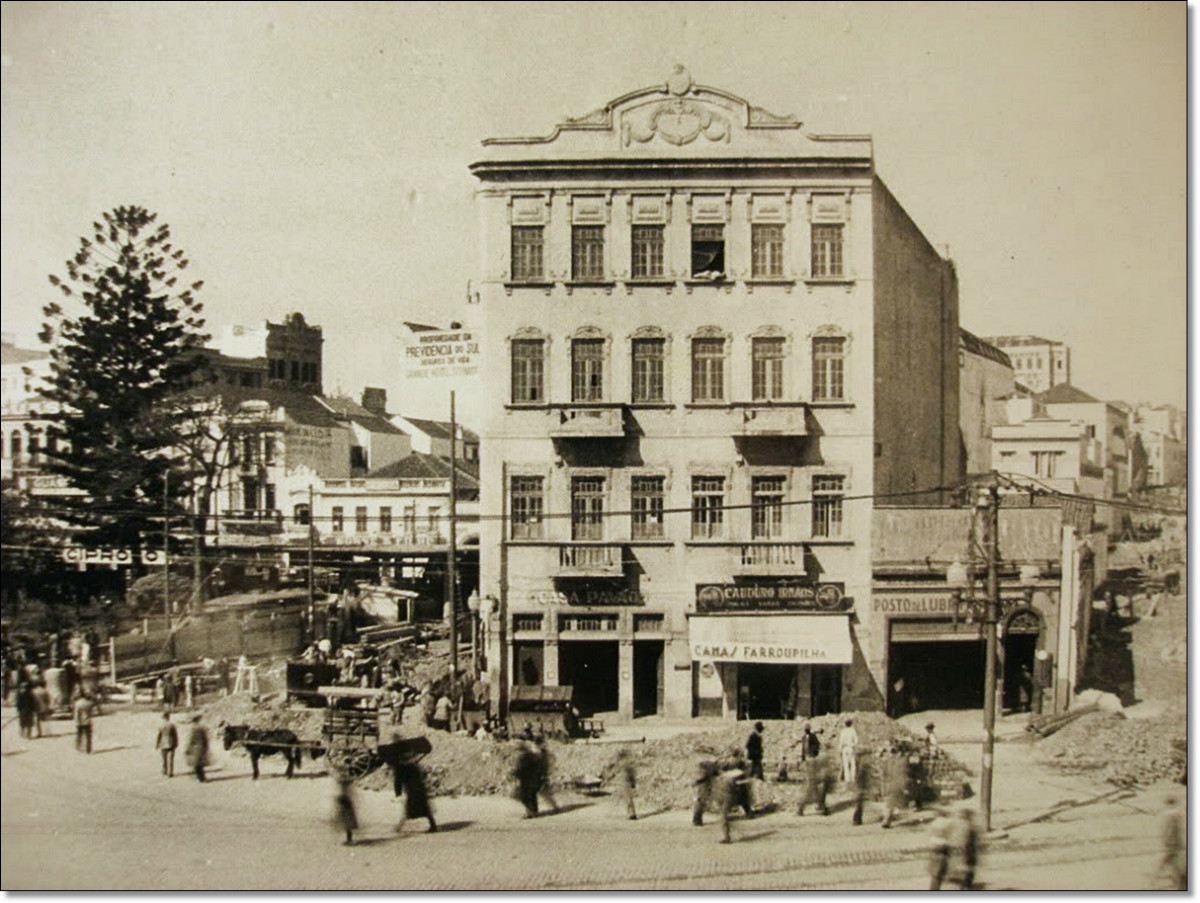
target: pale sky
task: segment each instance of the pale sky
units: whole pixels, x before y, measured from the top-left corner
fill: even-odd
[[[1074,384],[1100,398],[1185,404],[1187,386],[1186,3],[1118,3],[98,3],[2,3],[2,269],[2,329],[33,348],[44,302],[59,299],[48,283],[103,211],[135,203],[157,212],[190,256],[211,331],[300,312],[326,332],[326,387],[357,396],[364,384],[386,387],[394,412],[446,417],[445,404],[426,388],[405,398],[400,377],[402,320],[478,323],[479,309],[464,305],[467,281],[476,274],[478,241],[470,165],[485,137],[546,134],[564,117],[582,115],[629,91],[663,83],[676,62],[687,66],[697,83],[724,89],[770,111],[798,117],[810,133],[873,135],[877,171],[932,243],[948,249],[958,268],[962,325],[979,335],[1033,333],[1072,345]],[[471,400],[459,394],[459,415],[475,416]]]

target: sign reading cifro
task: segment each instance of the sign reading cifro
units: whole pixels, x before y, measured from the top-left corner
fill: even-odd
[[[406,379],[422,379],[475,376],[479,374],[480,352],[479,334],[471,331],[457,330],[453,331],[416,331],[407,337],[403,360]]]

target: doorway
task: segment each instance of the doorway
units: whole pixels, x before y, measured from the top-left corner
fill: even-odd
[[[582,716],[588,717],[600,712],[616,712],[619,707],[618,691],[619,683],[619,658],[618,643],[614,641],[560,641],[559,646],[559,684],[573,687],[573,701]]]
[[[660,640],[654,641],[636,641],[633,645],[634,658],[633,663],[633,714],[635,718],[658,714],[662,711],[663,697],[663,678],[664,642]]]
[[[513,643],[513,653],[514,667],[513,672],[514,684],[518,686],[538,686],[542,684],[544,671],[544,648],[542,642],[519,641]]]
[[[797,665],[770,665],[739,663],[737,667],[738,699],[738,720],[777,719],[785,718],[789,709],[789,699],[792,697]]]

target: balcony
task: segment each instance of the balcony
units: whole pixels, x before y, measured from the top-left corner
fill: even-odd
[[[741,425],[734,427],[736,434],[747,437],[768,436],[802,436],[807,434],[805,405],[801,404],[783,404],[779,405],[754,403],[744,406],[741,411]]]
[[[740,544],[734,557],[733,572],[735,576],[796,576],[805,574],[804,544],[792,542],[773,542],[761,541]]]
[[[619,438],[625,435],[622,409],[619,405],[611,407],[564,407],[551,410],[552,423],[549,428],[549,436],[554,439],[579,438]]]
[[[559,545],[559,565],[554,577],[623,577],[623,547],[618,544],[583,544],[574,543]]]
[[[267,544],[278,540],[285,532],[284,519],[281,511],[274,509],[227,509],[222,514],[219,525],[219,535],[228,538],[238,544]]]

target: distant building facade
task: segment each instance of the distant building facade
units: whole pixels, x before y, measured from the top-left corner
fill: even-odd
[[[1044,392],[1056,386],[1069,384],[1071,380],[1071,360],[1070,347],[1063,342],[1030,335],[988,337],[984,340],[1007,354],[1011,361],[1016,381],[1034,392]]]
[[[486,317],[483,390],[488,418],[481,437],[481,593],[499,601],[489,660],[501,664],[491,678],[500,685],[572,685],[579,709],[639,715],[803,716],[883,705],[881,661],[866,661],[876,639],[864,614],[871,592],[871,500],[887,493],[899,504],[929,502],[960,477],[957,286],[953,264],[938,253],[875,174],[870,138],[811,137],[791,118],[776,116],[721,90],[697,86],[679,69],[665,85],[633,92],[584,117],[563,122],[546,138],[487,139],[483,158],[473,165],[482,227],[481,302]]]
[[[1174,406],[1141,404],[1133,409],[1132,428],[1139,436],[1146,455],[1146,486],[1180,486],[1187,483],[1187,450],[1186,415]]]

